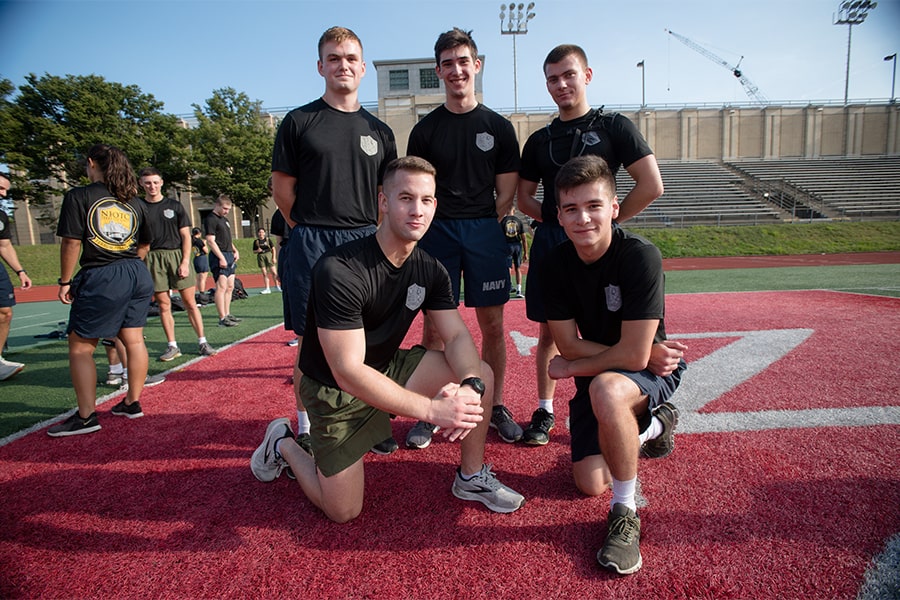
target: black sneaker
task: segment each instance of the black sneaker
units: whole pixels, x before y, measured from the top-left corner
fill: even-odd
[[[390,455],[399,449],[399,445],[393,437],[390,437],[385,440],[373,446],[370,451],[373,453],[381,455]]]
[[[311,456],[314,456],[312,452],[310,434],[308,433],[301,433],[296,436],[296,442],[305,452]],[[291,468],[288,466],[284,468],[284,472],[289,479],[296,480],[296,477]]]
[[[549,432],[554,428],[555,422],[555,418],[554,414],[542,408],[539,408],[533,412],[530,424],[523,432],[522,441],[527,444],[540,446],[545,445],[549,442]]]
[[[617,503],[612,508],[608,515],[608,533],[604,544],[597,556],[597,560],[600,565],[621,575],[632,574],[642,567],[642,559],[639,548],[640,534],[640,520],[634,511],[623,504]]]
[[[116,404],[111,410],[111,414],[121,416],[125,416],[131,419],[142,417],[144,414],[138,401],[136,401],[131,404],[126,404],[124,399]]]
[[[61,423],[48,429],[48,435],[52,437],[60,437],[87,434],[92,433],[101,429],[96,412],[94,412],[86,419],[82,418],[77,411],[72,415]]]
[[[491,420],[489,424],[491,428],[497,429],[498,433],[502,440],[508,443],[513,443],[522,439],[523,433],[522,429],[514,420],[509,410],[503,404],[492,408]]]
[[[406,447],[416,449],[424,449],[428,447],[432,441],[433,434],[439,430],[438,426],[422,421],[418,421],[409,431],[406,438]]]
[[[663,432],[655,439],[649,440],[642,445],[640,451],[641,455],[648,458],[663,458],[671,454],[674,449],[674,432],[678,422],[679,413],[677,407],[668,402],[664,402],[657,407],[653,412],[653,416],[657,417],[663,425]]]

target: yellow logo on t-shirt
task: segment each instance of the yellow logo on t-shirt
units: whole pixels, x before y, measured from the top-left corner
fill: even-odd
[[[113,252],[122,252],[130,249],[134,244],[137,231],[138,217],[130,205],[119,202],[115,198],[106,197],[91,205],[88,216],[88,226],[90,233],[89,241],[101,249]]]

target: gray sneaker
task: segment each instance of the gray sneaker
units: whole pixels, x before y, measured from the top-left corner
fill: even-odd
[[[483,465],[482,470],[469,480],[463,480],[458,468],[452,488],[453,495],[460,499],[481,502],[491,510],[500,513],[511,513],[522,507],[525,503],[525,497],[501,483],[491,469],[491,465]]]
[[[204,342],[199,344],[199,354],[202,356],[212,356],[218,353],[217,352],[208,342]]]
[[[123,377],[121,373],[113,373],[108,370],[106,382],[106,385],[111,386],[120,386],[123,382]]]
[[[286,418],[278,418],[269,423],[263,440],[260,445],[251,456],[250,467],[253,474],[260,482],[271,482],[278,478],[287,465],[283,458],[276,452],[275,447],[277,441],[283,438],[289,438],[293,441],[294,436],[290,428],[290,421]]]
[[[508,409],[503,405],[493,407],[491,416],[490,425],[491,428],[497,429],[498,433],[502,440],[508,443],[513,443],[522,439],[523,431],[521,427],[514,421],[512,416]]]
[[[145,378],[144,388],[151,387],[161,384],[165,381],[165,376],[160,374],[156,374],[154,375],[149,375]],[[128,380],[126,376],[122,381],[122,385],[120,386],[119,391],[128,391]]]
[[[668,402],[664,402],[657,407],[653,412],[653,416],[657,417],[663,425],[663,431],[657,438],[647,441],[641,446],[640,451],[641,455],[648,458],[664,458],[673,452],[675,443],[674,438],[674,434],[678,421],[679,412],[676,406]]]
[[[406,439],[406,446],[410,448],[419,449],[426,449],[431,443],[433,434],[439,430],[438,426],[422,421],[418,421],[408,433]]]
[[[227,318],[220,319],[218,323],[219,328],[220,327],[234,327],[238,325],[238,322],[230,320],[226,317]]]
[[[163,362],[167,362],[179,357],[183,355],[180,350],[177,346],[168,346],[166,350],[163,354],[159,356],[158,360]]]
[[[640,532],[640,520],[634,511],[623,504],[617,503],[612,508],[608,515],[608,534],[603,546],[597,555],[597,560],[600,565],[621,575],[634,573],[642,567],[642,559],[639,548]]]
[[[10,361],[0,358],[0,381],[6,380],[12,377],[24,369],[25,365],[21,363]]]
[[[231,314],[227,314],[224,318],[226,320],[233,321],[231,322],[238,323],[240,322],[244,319],[236,317],[235,316]]]

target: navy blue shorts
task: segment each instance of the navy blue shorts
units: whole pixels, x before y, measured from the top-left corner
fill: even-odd
[[[0,308],[7,308],[15,306],[16,304],[14,289],[12,282],[5,268],[0,264]]]
[[[193,257],[193,263],[194,269],[196,273],[208,273],[210,269],[209,266],[209,254],[203,254]]]
[[[465,287],[464,304],[470,307],[482,307],[502,305],[509,301],[509,276],[507,264],[508,251],[504,231],[495,218],[476,219],[435,219],[425,236],[419,241],[419,246],[442,263],[450,276],[455,300],[459,303],[461,276],[464,280]]]
[[[563,227],[556,225],[539,224],[535,231],[530,251],[530,261],[525,291],[526,303],[526,315],[529,320],[541,323],[547,323],[546,313],[541,290],[541,272],[544,259],[552,249],[567,239]]]
[[[569,402],[572,463],[577,462],[589,456],[601,454],[598,436],[598,423],[594,415],[589,394],[590,377],[577,377],[576,382],[576,394]],[[683,359],[674,373],[666,377],[659,377],[646,370],[637,372],[618,370],[613,371],[626,376],[638,386],[642,394],[649,397],[648,410],[643,414],[637,416],[639,431],[645,431],[650,424],[651,413],[654,408],[671,398],[680,383],[683,372],[687,367]]]
[[[70,290],[73,299],[66,333],[74,332],[84,339],[115,338],[121,329],[143,327],[146,323],[148,310],[154,287],[152,278],[145,264],[137,259],[122,259],[105,266],[81,270],[74,278]]]
[[[281,278],[285,324],[285,329],[292,330],[299,336],[305,336],[308,301],[311,283],[312,268],[318,260],[326,251],[346,243],[375,233],[376,229],[375,225],[352,229],[323,228],[298,224],[291,230],[289,243],[283,248],[285,256],[283,274]]]
[[[228,266],[222,269],[219,265],[219,260],[215,255],[211,255],[210,264],[210,271],[212,274],[214,281],[218,280],[220,276],[230,277],[236,273],[236,266],[233,252],[222,252]]]
[[[508,252],[508,259],[507,264],[508,268],[512,268],[514,266],[517,268],[521,266],[522,254],[522,246],[520,242],[512,243],[507,242]]]

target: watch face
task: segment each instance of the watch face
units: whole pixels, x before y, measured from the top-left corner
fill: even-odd
[[[480,378],[474,377],[470,377],[463,380],[460,385],[468,385],[480,395],[483,396],[485,393],[485,386],[483,382]]]

